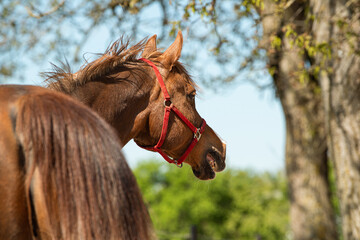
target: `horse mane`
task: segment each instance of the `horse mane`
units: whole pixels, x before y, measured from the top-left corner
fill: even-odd
[[[111,127],[94,112],[87,107],[65,95],[47,90],[32,92],[21,97],[16,116],[16,125],[15,130],[27,161],[26,176],[31,177],[35,168],[39,169],[45,195],[46,208],[50,214],[50,225],[54,231],[52,239],[120,239],[125,240],[152,239],[151,222],[135,179],[121,152],[118,138]]]
[[[52,63],[53,71],[42,73],[47,87],[64,93],[69,94],[74,91],[77,87],[81,86],[89,82],[101,79],[110,75],[124,71],[138,69],[137,66],[144,66],[145,62],[139,61],[139,54],[143,52],[147,38],[140,41],[136,44],[130,47],[130,40],[123,37],[121,37],[109,46],[103,54],[99,54],[99,58],[89,63],[86,62],[76,73],[72,73],[71,69],[68,62],[62,63],[60,67]],[[185,77],[186,81],[196,88],[198,88],[185,68],[178,60],[173,66],[172,70],[181,74]],[[157,51],[145,57],[156,62],[156,58],[162,54]]]
[[[142,40],[135,45],[130,47],[130,40],[122,37],[109,46],[103,54],[97,54],[101,56],[88,64],[87,61],[74,75],[72,72],[68,62],[62,63],[60,67],[53,64],[53,71],[41,74],[46,78],[47,87],[55,90],[69,94],[77,87],[111,74],[124,71],[130,69],[134,64],[138,63],[138,56],[143,50],[145,45],[146,39]]]

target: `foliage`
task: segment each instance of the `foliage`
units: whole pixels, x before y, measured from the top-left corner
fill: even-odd
[[[286,184],[283,174],[257,173],[240,170],[227,170],[222,173],[218,173],[216,178],[211,181],[202,181],[195,179],[188,166],[181,170],[171,165],[151,161],[140,163],[134,171],[144,197],[149,207],[155,228],[160,239],[187,239],[191,226],[196,224],[200,239],[254,239],[258,238],[265,239],[285,239],[288,231],[288,211],[289,205],[286,194]]]
[[[265,51],[278,50],[282,47],[282,39],[274,33],[273,39],[268,42],[264,41],[261,23],[262,19],[261,14],[264,8],[264,0],[221,1],[211,0],[189,0],[185,1],[167,0],[96,0],[92,1],[86,0],[69,1],[65,0],[53,0],[49,1],[39,0],[24,1],[20,0],[5,0],[0,2],[0,50],[3,54],[0,64],[0,80],[11,77],[13,73],[25,66],[31,61],[49,61],[52,57],[61,58],[65,55],[71,63],[79,61],[82,55],[81,48],[97,29],[104,26],[109,30],[111,41],[124,34],[143,37],[150,34],[147,29],[156,27],[159,38],[163,40],[175,34],[176,30],[180,28],[186,31],[187,37],[192,40],[192,49],[183,53],[183,57],[193,62],[205,83],[213,86],[238,80],[250,80],[260,87],[265,87],[272,83],[264,75],[267,71]],[[300,53],[304,55],[304,62],[313,62],[313,58],[319,53],[324,57],[324,61],[331,56],[331,50],[328,43],[315,43],[309,26],[305,32],[300,33],[293,21],[289,21],[282,30],[285,37],[290,38],[293,44],[301,49]],[[358,37],[354,32],[346,18],[336,17],[336,23],[343,31],[342,38],[352,44],[355,53],[359,53],[359,49],[355,47]],[[295,1],[275,0],[277,8],[273,14],[283,14]],[[315,18],[307,7],[304,11],[310,27]],[[209,71],[203,67],[201,59],[206,55],[208,60],[206,64],[219,71]],[[312,75],[318,75],[320,66],[311,66],[307,71]],[[300,71],[299,75],[304,79],[305,75]],[[207,50],[211,50],[213,54],[209,54]],[[221,70],[217,65],[221,64]]]
[[[131,33],[136,34],[139,30],[139,25],[137,21],[140,10],[145,8],[153,3],[153,1],[147,0],[131,0],[127,1],[119,0],[76,0],[72,1],[64,0],[52,0],[48,1],[42,0],[4,0],[0,2],[0,50],[2,54],[0,61],[0,79],[7,79],[19,70],[33,62],[37,62],[49,61],[54,58],[62,59],[65,55],[71,64],[80,60],[82,56],[81,48],[96,30],[102,26],[106,26],[113,38],[117,38],[126,32],[129,36]]]
[[[261,8],[262,1],[256,0],[235,2],[229,1],[224,2],[211,0],[201,1],[196,0],[182,1],[154,0],[96,0],[92,1],[84,0],[69,1],[65,0],[53,0],[49,1],[39,0],[22,1],[18,0],[5,0],[0,2],[0,50],[4,56],[0,59],[0,80],[8,79],[31,63],[38,63],[66,57],[71,64],[78,62],[82,57],[81,48],[92,36],[96,36],[96,30],[104,26],[109,32],[111,41],[122,35],[132,35],[133,39],[139,36],[144,37],[156,32],[161,40],[165,40],[180,28],[186,33],[186,37],[193,43],[183,52],[182,57],[193,63],[207,85],[219,85],[225,82],[231,82],[250,72],[241,70],[248,69],[255,70],[264,69],[265,65],[251,60],[262,58],[263,54],[258,51],[253,51],[260,32],[259,25],[253,24],[258,14],[251,8],[252,4]],[[201,60],[205,54],[209,60],[206,64],[215,69],[219,68],[218,63],[222,64],[221,75],[215,71],[206,71]],[[262,78],[253,76],[259,85],[263,85]],[[211,50],[214,55],[209,54],[207,50]],[[157,28],[151,32],[147,29]]]

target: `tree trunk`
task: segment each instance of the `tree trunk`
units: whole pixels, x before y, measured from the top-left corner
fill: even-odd
[[[283,27],[290,23],[294,23],[298,34],[306,31],[305,1],[297,1],[286,7],[284,11],[277,11],[277,2],[270,0],[264,0],[265,6],[261,13],[263,28],[263,40],[262,44],[267,51],[269,67],[273,73],[273,78],[277,93],[283,106],[286,122],[286,167],[291,205],[290,210],[291,228],[293,239],[298,240],[337,239],[336,227],[333,209],[331,204],[328,177],[328,166],[326,137],[324,117],[324,109],[318,81],[310,75],[306,75],[305,81],[300,72],[306,72],[305,65],[308,60],[305,54],[301,54],[297,47],[290,44],[290,39],[284,35]],[[274,37],[281,39],[281,46],[272,48],[270,44]]]
[[[322,67],[321,78],[321,83],[326,112],[326,117],[328,137],[328,143],[330,151],[330,155],[335,167],[337,182],[337,192],[340,202],[343,235],[345,240],[356,239],[360,239],[360,123],[360,24],[359,20],[360,16],[360,1],[342,1],[336,0],[314,1],[314,13],[315,19],[319,22],[315,25],[316,39],[318,44],[325,42],[330,43],[329,48],[332,52],[332,56],[324,61],[324,55],[320,53],[317,59],[318,64]]]

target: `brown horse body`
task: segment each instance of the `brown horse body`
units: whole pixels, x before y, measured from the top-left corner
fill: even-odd
[[[155,146],[159,139],[162,132],[164,109],[164,96],[153,69],[143,61],[139,60],[139,55],[154,63],[161,74],[172,102],[195,127],[200,128],[202,120],[195,107],[196,86],[182,64],[178,62],[182,47],[182,35],[180,31],[175,41],[164,53],[157,52],[156,41],[156,35],[150,38],[147,42],[143,41],[128,49],[128,44],[117,41],[98,59],[88,64],[74,74],[69,71],[65,71],[59,68],[53,73],[48,73],[48,87],[72,96],[89,106],[97,112],[116,129],[121,142],[125,144],[132,139],[141,147],[148,147]],[[226,145],[207,124],[199,141],[184,161],[192,166],[195,176],[201,179],[211,179],[215,177],[215,172],[222,171],[225,167],[225,159]],[[167,133],[161,150],[172,158],[177,159],[185,152],[194,136],[187,126],[175,114],[171,114]]]
[[[121,153],[118,139],[109,126],[91,110],[67,96],[40,87],[5,85],[0,87],[0,214],[0,239],[124,239],[151,239],[152,235],[150,219],[133,175]]]

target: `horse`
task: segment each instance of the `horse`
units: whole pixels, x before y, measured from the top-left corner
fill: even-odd
[[[122,154],[117,135],[111,127],[91,109],[68,96],[42,87],[14,85],[1,85],[0,90],[0,234],[0,239],[18,240],[39,239],[113,239],[134,240],[153,239],[151,222],[136,181]]]
[[[225,167],[226,145],[199,114],[195,107],[195,99],[197,87],[185,68],[178,60],[181,54],[183,39],[181,31],[179,31],[175,40],[168,49],[163,52],[158,51],[156,44],[156,34],[147,40],[145,39],[130,47],[129,40],[125,41],[121,38],[113,43],[99,58],[82,66],[76,73],[72,73],[68,64],[61,67],[54,66],[54,71],[45,73],[46,87],[69,95],[89,106],[94,110],[116,129],[118,135],[124,145],[132,139],[140,147],[160,153],[166,161],[181,167],[183,162],[190,165],[195,176],[203,180],[213,179],[216,172],[222,171]]]

